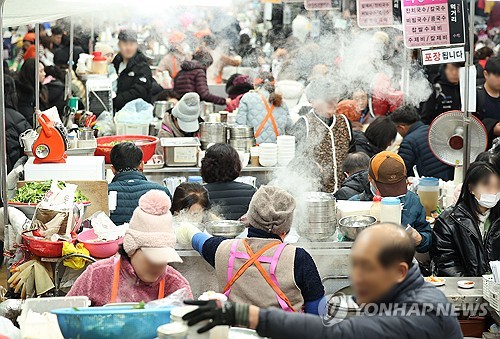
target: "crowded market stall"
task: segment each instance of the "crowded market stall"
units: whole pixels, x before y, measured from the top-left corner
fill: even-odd
[[[67,0],[24,1],[22,5],[7,0],[2,3],[3,38],[0,95],[2,220],[5,281],[0,273],[0,338],[240,338],[405,337],[495,337],[500,321],[499,229],[500,225],[500,108],[499,1],[469,2],[459,0],[415,1],[243,1],[128,2],[111,0],[80,3]]]

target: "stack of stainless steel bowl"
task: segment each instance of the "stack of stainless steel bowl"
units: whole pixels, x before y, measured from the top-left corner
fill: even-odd
[[[307,211],[306,209],[307,217],[306,225],[302,225],[299,229],[299,234],[312,241],[319,241],[329,239],[335,232],[337,223],[336,216],[336,200],[332,194],[316,192],[312,192],[307,195]]]
[[[253,127],[248,126],[244,125],[237,125],[228,127],[229,133],[229,144],[239,151],[243,151],[247,153],[250,152],[251,146],[252,148],[255,144],[254,131]]]
[[[227,143],[227,128],[225,124],[219,123],[210,123],[204,122],[200,124],[200,135],[201,149],[206,150],[209,144],[216,143]]]

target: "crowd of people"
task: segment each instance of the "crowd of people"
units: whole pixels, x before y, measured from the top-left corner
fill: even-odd
[[[130,223],[118,256],[91,265],[78,279],[68,295],[89,295],[93,305],[160,298],[182,288],[192,297],[189,281],[167,264],[182,261],[174,249],[176,243],[192,247],[214,268],[220,291],[227,296],[229,303],[201,302],[199,310],[185,317],[191,324],[208,319],[211,325],[236,325],[256,329],[260,335],[276,338],[330,337],[404,337],[408,335],[437,338],[457,338],[461,335],[456,316],[435,314],[431,306],[448,304],[443,294],[423,280],[414,252],[430,253],[433,275],[479,277],[490,270],[488,262],[500,259],[500,150],[492,141],[500,136],[500,57],[495,27],[477,37],[475,62],[478,72],[477,107],[474,113],[483,123],[488,134],[490,149],[468,168],[457,201],[438,216],[432,229],[418,195],[408,188],[408,178],[416,176],[453,180],[454,168],[441,162],[428,146],[429,126],[443,112],[462,109],[459,71],[463,64],[449,63],[434,67],[421,67],[419,58],[401,61],[402,38],[391,30],[369,32],[368,44],[374,48],[366,67],[377,71],[369,85],[345,70],[351,61],[348,52],[336,47],[321,48],[342,34],[355,40],[362,34],[348,14],[341,16],[349,32],[334,26],[330,15],[321,16],[319,34],[312,32],[310,14],[301,9],[287,28],[277,22],[265,34],[230,24],[218,31],[206,21],[192,23],[199,31],[170,31],[166,37],[168,48],[153,72],[150,58],[142,50],[138,32],[128,29],[117,31],[118,49],[99,42],[95,47],[107,58],[109,73],[115,84],[114,111],[118,111],[134,99],[171,101],[172,107],[163,118],[158,137],[181,137],[198,136],[203,101],[236,114],[236,123],[253,127],[257,144],[277,142],[278,135],[295,135],[296,157],[288,166],[288,172],[311,177],[311,188],[334,195],[338,200],[373,201],[374,197],[399,197],[402,207],[401,225],[382,224],[366,229],[355,241],[351,252],[352,283],[360,304],[417,306],[423,317],[409,317],[395,313],[349,319],[333,326],[325,326],[317,315],[323,313],[325,290],[313,258],[306,250],[283,242],[291,228],[298,198],[281,188],[270,185],[257,188],[237,181],[243,167],[238,152],[229,144],[216,144],[207,149],[200,168],[204,185],[184,182],[173,192],[147,180],[143,173],[142,150],[132,143],[120,143],[111,150],[112,171],[115,175],[108,189],[117,193],[117,205],[110,218],[117,224]],[[65,74],[73,71],[66,29],[53,25],[50,36],[42,29],[40,64],[34,60],[34,32],[27,32],[13,57],[5,83],[8,162],[9,171],[23,152],[18,143],[19,135],[33,124],[35,101],[35,70],[39,71],[41,110],[56,106],[61,116],[66,113]],[[409,61],[422,72],[429,95],[415,103],[395,80],[399,62]],[[195,223],[219,218],[244,221],[249,231],[244,239],[215,238],[199,231]],[[88,39],[75,40],[75,64],[79,54],[88,51]],[[75,76],[70,87],[73,95],[83,99],[80,80]],[[209,84],[224,83],[227,97],[212,93]],[[172,82],[158,83],[158,74],[167,72]],[[174,228],[174,219],[194,221]],[[226,77],[225,69],[239,69]],[[100,288],[105,280],[112,288]],[[303,311],[309,315],[290,314]],[[268,308],[277,307],[287,313]]]

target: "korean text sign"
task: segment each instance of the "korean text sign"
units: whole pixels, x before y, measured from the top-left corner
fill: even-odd
[[[405,46],[409,48],[424,48],[441,46],[460,45],[465,44],[465,31],[464,8],[462,0],[403,0],[403,10],[402,8]]]

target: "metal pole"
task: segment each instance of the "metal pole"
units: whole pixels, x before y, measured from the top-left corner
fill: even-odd
[[[403,53],[402,74],[402,82],[401,87],[402,85],[402,91],[404,94],[404,99],[406,103],[407,99],[407,98],[409,94],[409,69],[408,64],[410,61],[409,55],[409,51],[403,44]]]
[[[471,119],[471,113],[469,109],[469,84],[470,80],[469,71],[471,67],[474,67],[473,63],[474,51],[474,29],[475,7],[475,0],[470,0],[469,33],[469,38],[468,36],[469,46],[469,51],[466,52],[465,81],[465,88],[464,92],[465,96],[464,101],[464,128],[465,140],[464,144],[465,148],[464,150],[463,171],[464,178],[465,180],[465,175],[470,164],[471,144],[471,131],[469,127]]]
[[[40,47],[39,24],[35,24],[35,49],[36,53],[35,60],[35,71],[34,69],[35,75],[35,111],[33,114],[33,126],[37,126],[37,122],[36,113],[40,108],[40,83],[39,75],[40,53]]]
[[[92,15],[91,22],[90,38],[89,49],[89,54],[92,54],[94,50],[94,36],[95,32],[94,23],[94,18]]]
[[[9,219],[8,210],[7,187],[7,161],[6,138],[6,133],[0,133],[0,162],[1,166],[0,170],[1,182],[1,186],[0,193],[4,208],[3,220],[4,224],[4,251],[9,242]],[[3,62],[0,62],[0,127],[2,131],[6,132],[6,114],[5,109],[4,86],[4,73]],[[0,36],[3,37],[3,16],[5,0],[0,0]],[[3,42],[0,46],[0,55],[3,59]]]
[[[69,57],[68,80],[67,88],[68,92],[66,94],[66,99],[71,97],[72,95],[72,80],[73,60],[73,54],[74,42],[73,44],[74,38],[74,22],[72,17],[70,17],[70,40],[69,53]]]

